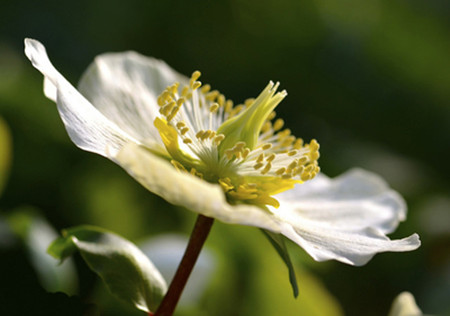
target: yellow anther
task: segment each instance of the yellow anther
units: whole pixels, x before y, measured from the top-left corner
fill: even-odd
[[[225,192],[227,192],[233,189],[234,189],[233,183],[232,185],[230,178],[229,180],[228,176],[227,178],[223,178],[218,180],[219,183]]]
[[[312,150],[318,150],[320,146],[316,140],[314,139],[312,139],[309,145],[311,151]]]
[[[184,86],[182,90],[181,95],[182,97],[186,97],[188,93],[190,88],[188,87],[190,86]]]
[[[315,165],[311,165],[313,164],[306,166],[306,167],[304,171],[304,172],[309,173],[311,173],[314,169],[315,171]]]
[[[288,152],[288,156],[293,156],[297,154],[297,151],[295,150],[291,150],[293,151]]]
[[[263,161],[265,156],[264,153],[261,153],[258,157],[256,161],[259,163]]]
[[[272,162],[275,158],[277,156],[273,153],[269,155],[266,159],[267,162]]]
[[[269,121],[273,120],[276,116],[276,112],[274,111],[272,111],[267,118],[268,122]]]
[[[282,175],[286,170],[287,169],[283,167],[279,169],[274,173],[277,175]]]
[[[169,115],[169,114],[175,106],[176,104],[176,102],[172,101],[171,102],[165,105],[160,108],[159,112],[165,116]]]
[[[261,174],[263,174],[263,175],[269,172],[272,166],[270,162],[268,162],[264,168],[265,169],[261,170]]]
[[[161,92],[161,95],[157,98],[157,102],[159,106],[163,106],[166,102],[168,95],[169,97],[169,93],[166,89],[165,92],[164,90],[162,94]]]
[[[292,161],[288,166],[288,169],[292,169],[291,170],[297,167],[298,164],[296,160]]]
[[[224,152],[228,159],[229,160],[231,160],[232,159],[234,155],[234,151],[231,149],[226,149],[228,150],[224,150],[226,151]]]
[[[220,92],[216,90],[212,90],[214,91],[211,91],[206,94],[205,95],[206,100],[213,101],[215,100],[219,93]]]
[[[210,106],[209,111],[212,113],[218,112],[216,111],[219,109],[219,105],[218,103],[214,103]]]
[[[303,146],[303,139],[301,138],[297,138],[293,146],[294,149],[298,149],[297,150],[302,148]]]
[[[305,156],[302,157],[297,160],[299,161],[297,161],[299,165],[303,165],[307,163],[308,162],[308,158]]]
[[[261,132],[264,133],[270,130],[271,130],[272,126],[271,122],[267,121],[263,124],[263,125],[261,129]]]
[[[191,76],[191,80],[195,81],[201,76],[201,72],[197,70],[193,72]]]
[[[244,106],[241,104],[239,105],[238,105],[231,110],[229,114],[230,118],[237,115],[238,114],[243,110]]]
[[[271,143],[267,143],[262,146],[262,150],[267,150],[272,148],[272,144]]]
[[[202,136],[201,139],[204,140],[208,138],[209,138],[210,134],[211,136],[212,131],[210,130],[206,130]]]
[[[178,121],[180,122],[177,122],[176,127],[179,129],[181,129],[187,125],[182,121]]]
[[[170,86],[168,90],[172,96],[173,95],[176,93],[177,93],[179,85],[178,81],[177,83],[176,81],[172,86]]]
[[[320,155],[318,151],[315,151],[310,153],[311,160],[317,160],[320,156]]]
[[[301,177],[300,177],[302,181],[306,181],[310,179],[311,179],[311,175],[308,173],[302,173]]]
[[[225,137],[223,134],[220,134],[214,137],[214,143],[218,146],[221,142],[222,141],[226,138]]]
[[[282,131],[281,131],[278,133],[279,139],[282,139],[289,136],[291,134],[291,130],[290,129],[286,129]]]
[[[292,175],[290,174],[284,174],[280,177],[282,177],[282,179],[288,179],[292,178]]]
[[[183,138],[183,143],[187,144],[191,144],[192,142],[193,141],[189,138],[185,138],[184,140]]]
[[[274,131],[278,131],[279,130],[284,126],[284,122],[283,119],[280,118],[278,119],[274,122],[273,127]]]
[[[201,93],[205,94],[209,92],[211,88],[212,87],[208,84],[204,84],[206,85],[203,85],[201,89],[200,88]]]
[[[225,104],[224,109],[225,113],[229,113],[227,114],[231,113],[233,106],[233,101],[229,100],[227,100]]]
[[[197,88],[201,87],[201,83],[200,81],[196,81],[191,84],[191,89],[194,90],[199,89]]]
[[[299,167],[295,169],[294,168],[293,175],[294,176],[296,176],[302,173],[303,173],[304,169],[304,168],[305,167],[301,166]]]
[[[180,107],[185,101],[185,99],[186,98],[182,97],[178,99],[176,103],[178,107],[179,106]]]
[[[225,103],[225,96],[223,94],[219,94],[218,98],[217,99],[217,103],[220,105],[218,106],[223,106]]]
[[[203,136],[205,132],[204,130],[201,130],[196,133],[196,138],[201,139]]]
[[[192,92],[189,91],[186,95],[185,98],[187,99],[191,99],[192,97]]]
[[[246,145],[246,143],[242,141],[241,142],[237,142],[234,147],[236,149],[241,149],[245,147]]]
[[[183,135],[185,135],[189,130],[189,128],[188,127],[184,127],[180,130],[180,134]]]
[[[173,166],[174,166],[177,171],[185,171],[185,172],[187,171],[182,164],[175,160],[172,160],[170,161]]]
[[[250,152],[250,149],[249,148],[245,148],[242,153],[242,157],[245,159],[247,158]]]
[[[245,107],[249,107],[250,106],[254,103],[255,99],[253,98],[248,98],[250,99],[246,99],[244,103],[245,105]]]
[[[260,168],[264,165],[262,162],[259,162],[257,163],[253,166],[255,170],[259,169]]]
[[[293,136],[289,136],[285,138],[284,138],[281,144],[284,147],[291,147],[293,142],[294,142],[296,138]]]
[[[175,106],[172,110],[171,112],[167,117],[167,121],[169,122],[175,117],[178,112],[180,108],[179,106]]]

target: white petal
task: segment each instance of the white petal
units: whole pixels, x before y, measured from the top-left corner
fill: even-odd
[[[410,251],[416,249],[420,246],[420,241],[418,235],[414,234],[409,237],[399,240],[391,240],[378,230],[369,227],[364,229],[344,231],[340,229],[333,229],[332,224],[328,227],[318,222],[310,221],[301,221],[293,224],[285,222],[282,226],[282,234],[292,240],[304,249],[317,261],[322,261],[334,259],[347,264],[359,266],[366,264],[376,253],[385,252],[397,252]]]
[[[271,230],[275,232],[279,232],[279,227],[271,214],[258,207],[249,205],[230,205],[226,200],[223,192],[219,185],[212,184],[186,173],[179,172],[168,162],[152,154],[143,147],[133,144],[126,144],[116,157],[111,157],[116,163],[120,165],[132,176],[140,183],[150,191],[162,197],[170,203],[188,208],[190,210],[204,215],[210,217],[218,219],[223,222],[233,224],[240,224],[259,227]]]
[[[54,67],[51,63],[47,55],[45,48],[40,42],[30,39],[25,39],[25,53],[35,67],[45,76],[45,94],[51,99],[57,102],[58,110],[69,135],[73,142],[82,149],[106,156],[108,151],[111,153],[117,152],[126,142],[138,142],[106,118],[81,95]]]
[[[149,140],[155,140],[160,141],[160,136],[153,123],[159,109],[157,98],[164,90],[168,86],[176,82],[187,84],[189,79],[173,70],[163,61],[141,55],[135,52],[126,52],[124,53],[110,53],[97,56],[94,61],[88,68],[81,78],[79,85],[79,90],[102,114],[130,135],[144,143]]]
[[[415,249],[421,244],[416,234],[402,240],[390,240],[385,234],[395,229],[400,221],[405,219],[406,208],[403,199],[386,185],[382,179],[373,174],[359,169],[355,169],[342,175],[335,179],[330,179],[323,175],[314,180],[298,186],[292,190],[277,196],[281,205],[279,209],[273,211],[280,219],[283,234],[301,246],[316,260],[320,261],[334,259],[351,265],[362,265],[368,262],[376,253],[390,251],[407,251]]]
[[[282,206],[277,212],[287,219],[292,218],[295,222],[297,217],[333,225],[334,229],[361,229],[367,227],[374,227],[385,233],[389,233],[395,230],[399,223],[406,219],[406,205],[402,197],[396,192],[389,188],[382,178],[370,172],[360,169],[353,169],[332,180],[321,173],[314,179],[297,186],[292,190],[276,195]]]

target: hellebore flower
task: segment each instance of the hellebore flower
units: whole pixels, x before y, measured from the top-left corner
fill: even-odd
[[[44,91],[46,96],[56,102],[61,117],[71,139],[79,148],[105,156],[118,164],[147,189],[172,203],[226,223],[250,225],[284,235],[302,247],[317,261],[333,259],[352,265],[363,265],[377,253],[389,251],[409,251],[417,248],[421,242],[416,234],[400,240],[390,240],[385,234],[392,232],[406,216],[405,203],[399,194],[389,188],[380,177],[362,170],[352,170],[332,180],[318,172],[319,144],[314,140],[306,143],[290,134],[289,129],[283,129],[283,120],[275,119],[274,109],[288,93],[284,91],[277,92],[278,84],[270,82],[257,98],[236,106],[223,95],[198,81],[200,73],[196,71],[188,78],[174,71],[162,61],[144,56],[134,52],[110,53],[98,56],[82,77],[77,91],[56,69],[49,60],[43,45],[36,40],[25,39],[25,53],[32,63],[44,76]]]

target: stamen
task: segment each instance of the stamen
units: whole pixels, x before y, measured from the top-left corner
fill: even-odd
[[[182,164],[175,160],[172,160],[170,161],[173,166],[174,166],[177,171],[182,171],[187,172],[187,171]]]
[[[271,162],[268,162],[264,168],[261,172],[262,175],[263,173],[263,175],[269,172],[272,166]]]
[[[261,163],[264,159],[265,156],[264,153],[261,153],[258,157],[256,161],[259,163]]]
[[[263,166],[264,164],[260,162],[259,162],[253,166],[255,170],[257,170]]]
[[[217,146],[221,143],[222,139],[223,141],[225,137],[223,134],[220,134],[214,137],[214,142],[216,145]]]
[[[201,76],[201,72],[197,70],[196,71],[195,70],[191,76],[191,80],[195,81]]]
[[[180,132],[181,135],[185,135],[189,130],[189,128],[187,127],[185,127],[181,129]]]
[[[267,162],[272,162],[275,158],[277,156],[273,153],[269,155],[266,159]]]
[[[179,129],[181,129],[187,125],[182,121],[178,121],[180,122],[177,122],[176,127]]]
[[[204,84],[200,90],[202,94],[205,94],[209,92],[211,88],[212,87],[208,84],[205,84],[205,86]]]
[[[196,81],[191,85],[191,89],[194,90],[198,89],[201,85],[202,85],[200,81]]]
[[[280,118],[278,119],[277,119],[273,125],[273,130],[276,131],[280,130],[284,125],[284,121]]]
[[[212,113],[216,113],[219,108],[219,104],[218,103],[214,103],[210,106],[209,111]]]

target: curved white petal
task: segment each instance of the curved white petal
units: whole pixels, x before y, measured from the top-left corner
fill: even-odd
[[[390,240],[385,234],[392,231],[405,216],[406,208],[403,199],[386,185],[382,179],[371,173],[356,168],[334,179],[330,179],[323,175],[292,190],[277,196],[281,205],[279,209],[273,211],[275,215],[279,217],[282,233],[306,250],[315,260],[320,261],[334,259],[352,265],[362,265],[368,262],[376,253],[390,251],[407,251],[415,249],[421,244],[416,234],[400,240]]]
[[[392,233],[401,221],[406,219],[406,205],[402,197],[396,192],[388,187],[384,180],[377,175],[361,169],[353,169],[335,178],[331,179],[321,173],[314,179],[297,186],[292,190],[287,191],[276,196],[282,206],[277,212],[286,219],[296,221],[298,217],[331,225],[336,229],[359,229],[367,227],[374,227],[385,233]]]
[[[111,153],[117,152],[125,143],[132,142],[137,142],[136,140],[104,116],[65,79],[54,67],[51,63],[48,57],[44,46],[38,41],[31,39],[25,39],[25,53],[32,63],[45,77],[45,81],[44,91],[47,97],[56,101],[59,112],[68,133],[73,142],[82,149],[102,155],[107,157],[107,150]]]
[[[212,184],[186,173],[179,172],[169,163],[153,154],[144,148],[135,144],[127,144],[123,148],[115,157],[111,157],[114,161],[125,169],[129,174],[150,191],[162,197],[170,203],[185,207],[194,212],[218,219],[223,222],[233,224],[239,224],[260,227],[276,232],[280,232],[279,226],[272,214],[258,207],[249,205],[232,205],[228,203],[222,190],[219,185]]]
[[[79,91],[107,118],[129,134],[143,143],[150,140],[160,142],[160,136],[153,123],[158,112],[157,98],[164,90],[168,86],[176,82],[187,84],[189,79],[173,70],[165,62],[130,51],[122,53],[110,53],[99,55],[84,73],[79,83]]]
[[[347,264],[359,266],[366,264],[376,253],[385,252],[395,252],[410,251],[416,249],[420,246],[420,241],[418,235],[414,234],[406,238],[398,240],[391,240],[378,230],[369,227],[364,229],[347,231],[333,229],[331,225],[327,227],[316,222],[305,221],[301,221],[293,224],[286,222],[282,224],[282,234],[292,240],[304,249],[317,261],[324,261],[333,259]]]

